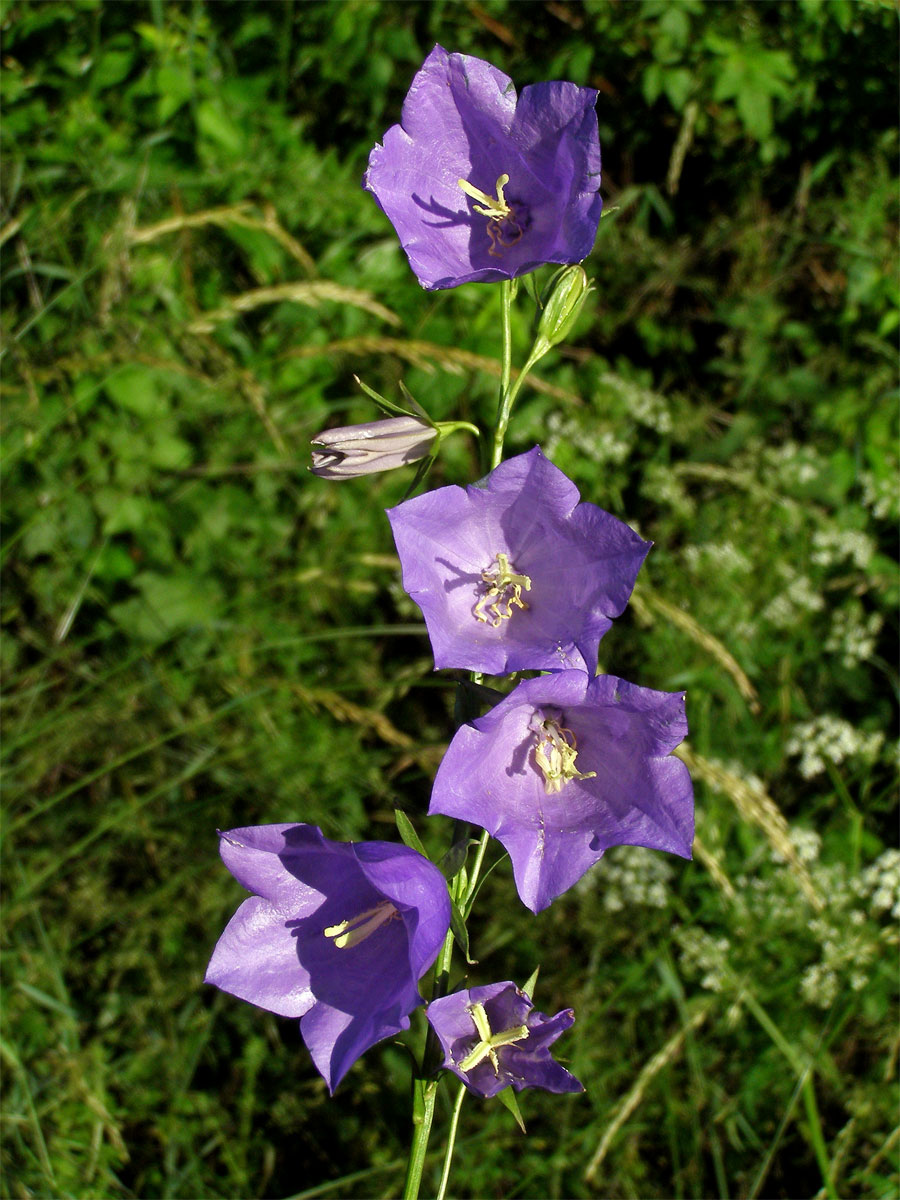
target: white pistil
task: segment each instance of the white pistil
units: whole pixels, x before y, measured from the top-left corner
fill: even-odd
[[[333,939],[337,949],[348,949],[364,941],[385,923],[399,917],[399,912],[391,902],[385,898],[374,907],[336,925],[323,929],[324,937]]]
[[[501,552],[496,555],[497,569],[481,571],[481,580],[490,586],[474,605],[473,614],[478,621],[491,624],[495,628],[499,627],[503,621],[511,619],[513,607],[525,610],[529,607],[521,598],[521,592],[531,590],[531,579],[526,575],[517,573],[511,564],[507,555]]]
[[[499,222],[512,215],[512,210],[504,197],[504,188],[509,182],[509,176],[504,173],[498,177],[496,184],[496,198],[475,187],[466,180],[458,178],[458,185],[471,199],[481,202],[473,205],[474,210],[494,221]]]
[[[596,772],[581,773],[576,767],[577,747],[575,735],[571,730],[561,726],[554,720],[544,720],[536,737],[535,760],[544,777],[546,794],[554,794],[560,792],[565,784],[574,779],[586,779],[596,777]]]
[[[525,1039],[529,1036],[529,1028],[525,1024],[496,1033],[492,1033],[484,1006],[477,1002],[468,1007],[480,1039],[467,1056],[456,1065],[464,1072],[471,1070],[487,1057],[490,1059],[495,1075],[499,1075],[499,1063],[496,1052],[500,1047],[512,1044]]]

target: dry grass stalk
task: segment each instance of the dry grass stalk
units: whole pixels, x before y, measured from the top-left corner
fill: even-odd
[[[0,247],[10,238],[16,234],[23,224],[23,218],[13,218],[0,228]]]
[[[800,859],[789,835],[788,823],[775,802],[764,790],[750,786],[744,780],[692,751],[687,744],[683,744],[673,752],[684,761],[693,775],[705,782],[717,792],[731,800],[743,818],[763,831],[773,849],[786,861],[810,904],[818,911],[822,911],[825,905],[816,891],[806,866]]]
[[[642,1069],[632,1088],[615,1110],[599,1144],[584,1174],[585,1182],[591,1182],[604,1159],[615,1136],[640,1103],[647,1088],[654,1078],[679,1052],[687,1036],[701,1026],[711,1011],[714,1002],[710,1000],[696,1010],[691,1018]]]
[[[398,747],[404,751],[391,767],[388,776],[392,778],[413,764],[425,771],[434,771],[446,752],[446,744],[427,746],[419,745],[415,739],[397,728],[379,711],[360,706],[334,692],[324,689],[309,689],[294,683],[293,690],[303,704],[314,710],[324,709],[338,721],[352,723],[372,732],[388,745]]]
[[[831,1145],[830,1172],[831,1179],[836,1185],[839,1173],[851,1144],[855,1140],[857,1121],[857,1117],[853,1115],[839,1132]],[[823,1185],[812,1200],[826,1200],[829,1190]]]
[[[759,711],[758,696],[753,684],[728,650],[717,638],[705,629],[688,613],[666,600],[642,583],[635,587],[631,599],[639,618],[651,623],[653,611],[663,617],[686,634],[710,655],[733,679],[742,697],[746,700],[751,711],[755,713]]]
[[[191,214],[180,214],[148,226],[131,230],[128,237],[132,244],[147,243],[174,232],[211,225],[222,227],[231,224],[266,232],[282,245],[310,276],[315,276],[317,272],[314,260],[301,244],[279,224],[273,206],[266,206],[263,218],[253,217],[246,210],[248,206],[243,204],[210,209]]]
[[[351,723],[372,731],[387,744],[409,750],[416,744],[413,738],[395,727],[385,715],[379,711],[358,705],[334,692],[327,689],[308,689],[299,684],[293,684],[292,689],[304,705],[314,710],[324,709],[338,721]]]
[[[692,847],[695,857],[706,867],[716,884],[729,900],[734,900],[736,893],[735,889],[716,856],[704,844],[699,837],[695,835]]]
[[[744,490],[756,498],[771,504],[776,504],[788,510],[801,511],[801,507],[796,501],[769,488],[762,484],[750,473],[707,463],[682,462],[673,466],[673,472],[677,476],[724,484]]]
[[[478,370],[499,379],[502,371],[501,364],[495,359],[458,348],[439,345],[424,341],[385,337],[355,337],[333,341],[325,345],[296,347],[286,352],[286,357],[306,358],[339,353],[362,356],[388,354],[396,356],[429,373],[437,367],[451,374],[460,375],[469,370]],[[570,404],[581,405],[582,401],[578,395],[530,374],[526,383],[536,391]],[[511,377],[516,378],[520,372],[514,369]]]
[[[346,304],[363,309],[394,326],[401,324],[398,316],[380,303],[368,292],[347,287],[325,280],[305,282],[296,282],[254,289],[230,298],[219,308],[208,311],[187,327],[191,333],[211,333],[218,323],[231,319],[239,313],[247,312],[266,305],[290,301],[317,309],[323,300]]]

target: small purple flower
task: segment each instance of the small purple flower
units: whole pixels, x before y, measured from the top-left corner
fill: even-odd
[[[551,1018],[534,1010],[531,999],[512,982],[503,982],[457,992],[430,1002],[426,1014],[445,1052],[443,1066],[456,1074],[470,1091],[487,1099],[510,1085],[517,1091],[535,1086],[554,1093],[583,1092],[583,1085],[551,1057],[549,1047],[574,1021],[573,1009],[562,1010]]]
[[[312,441],[312,473],[322,478],[343,479],[385,471],[420,460],[431,451],[438,429],[415,416],[401,416],[353,426],[333,428],[318,434]]]
[[[582,261],[592,250],[603,205],[599,194],[601,163],[595,106],[598,92],[567,82],[545,82],[525,87],[519,97],[510,78],[480,58],[449,52],[436,44],[414,79],[402,109],[402,124],[392,126],[371,152],[364,183],[393,224],[420,284],[429,290],[453,287],[468,282],[498,281],[520,276],[545,263],[572,263]]]
[[[558,670],[572,668],[595,671],[599,641],[628,602],[639,569],[650,546],[625,524],[593,504],[580,502],[576,486],[536,448],[502,463],[477,485],[441,487],[387,510],[403,570],[403,587],[421,608],[431,640],[436,668],[453,667],[499,675],[527,669]]]
[[[640,687],[607,674],[592,678],[580,671],[565,671],[524,681],[485,716],[459,728],[437,771],[429,811],[476,823],[498,839],[509,852],[520,899],[536,913],[575,883],[609,846],[625,844],[665,850],[690,859],[693,834],[693,791],[685,763],[669,754],[687,735],[683,693],[667,693]]]
[[[423,1001],[416,983],[437,955],[450,923],[450,904],[446,884],[438,869],[415,851],[403,845],[375,841],[355,843],[329,842],[315,826],[280,824],[237,829],[219,835],[222,860],[238,881],[255,895],[242,903],[220,938],[207,969],[206,981],[237,997],[282,1016],[300,1018],[300,1031],[316,1065],[332,1092],[355,1060],[375,1043],[409,1027],[408,1014]]]

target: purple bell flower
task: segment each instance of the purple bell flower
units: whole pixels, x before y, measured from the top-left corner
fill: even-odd
[[[692,784],[685,763],[669,754],[687,735],[683,693],[667,693],[640,687],[609,675],[591,677],[580,671],[565,671],[523,681],[489,713],[458,729],[437,771],[429,811],[472,822],[496,837],[509,852],[519,897],[534,913],[543,909],[575,883],[609,846],[624,844],[665,850],[690,859],[694,825]]]
[[[530,1086],[556,1093],[583,1092],[583,1084],[551,1058],[549,1047],[574,1021],[573,1009],[562,1010],[552,1018],[535,1011],[529,997],[512,982],[504,982],[460,991],[431,1002],[425,1012],[445,1052],[443,1066],[457,1075],[471,1092],[488,1099],[510,1085],[517,1091]]]
[[[598,643],[628,602],[637,573],[651,545],[618,519],[591,503],[580,503],[576,486],[536,448],[502,463],[477,485],[440,487],[387,510],[403,570],[403,587],[421,608],[431,641],[436,668],[454,667],[498,675],[524,670],[596,669]]]
[[[312,441],[312,474],[329,479],[344,479],[386,471],[420,460],[432,451],[438,429],[415,416],[400,416],[352,426],[333,428],[318,434]]]
[[[603,205],[599,194],[601,163],[595,106],[598,92],[567,82],[544,82],[525,87],[518,98],[511,78],[481,59],[447,51],[436,44],[414,79],[402,109],[402,124],[392,126],[371,152],[364,182],[393,225],[421,286],[430,290],[508,279],[530,272],[543,263],[580,263],[592,250]]]
[[[435,959],[450,924],[450,904],[445,879],[433,864],[405,845],[374,841],[350,843],[328,841],[314,825],[273,824],[233,830],[220,835],[220,855],[230,871],[254,895],[242,903],[217,943],[206,973],[206,981],[233,995],[282,1016],[300,1018],[300,1033],[331,1092],[357,1058],[374,1044],[409,1027],[409,1013],[422,1002],[416,982]]]

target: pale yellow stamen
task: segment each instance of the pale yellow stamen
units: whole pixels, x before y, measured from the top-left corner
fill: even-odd
[[[324,936],[333,940],[336,947],[340,949],[348,949],[364,941],[385,923],[399,917],[399,913],[392,903],[386,899],[381,901],[374,907],[336,925],[323,929]]]
[[[462,178],[458,179],[458,185],[471,199],[481,202],[473,205],[474,210],[494,221],[499,222],[512,215],[512,210],[504,197],[504,188],[509,182],[509,176],[504,173],[498,177],[496,184],[496,197],[491,196],[471,184]]]
[[[496,1052],[498,1048],[526,1039],[529,1034],[528,1025],[522,1025],[492,1034],[484,1005],[477,1002],[468,1007],[479,1036],[479,1041],[468,1055],[456,1065],[464,1072],[471,1070],[486,1058],[490,1059],[495,1075],[499,1075],[499,1063]]]
[[[526,575],[515,572],[507,555],[501,552],[496,555],[497,569],[481,571],[481,580],[490,586],[474,605],[473,614],[479,622],[491,624],[495,628],[499,627],[503,621],[511,619],[513,607],[525,610],[529,607],[521,598],[521,592],[531,590],[531,579]]]
[[[596,777],[596,772],[582,773],[576,769],[577,745],[574,733],[552,720],[545,720],[542,725],[534,751],[536,764],[544,775],[545,790],[548,795],[560,792],[565,784],[574,779],[586,779]]]

